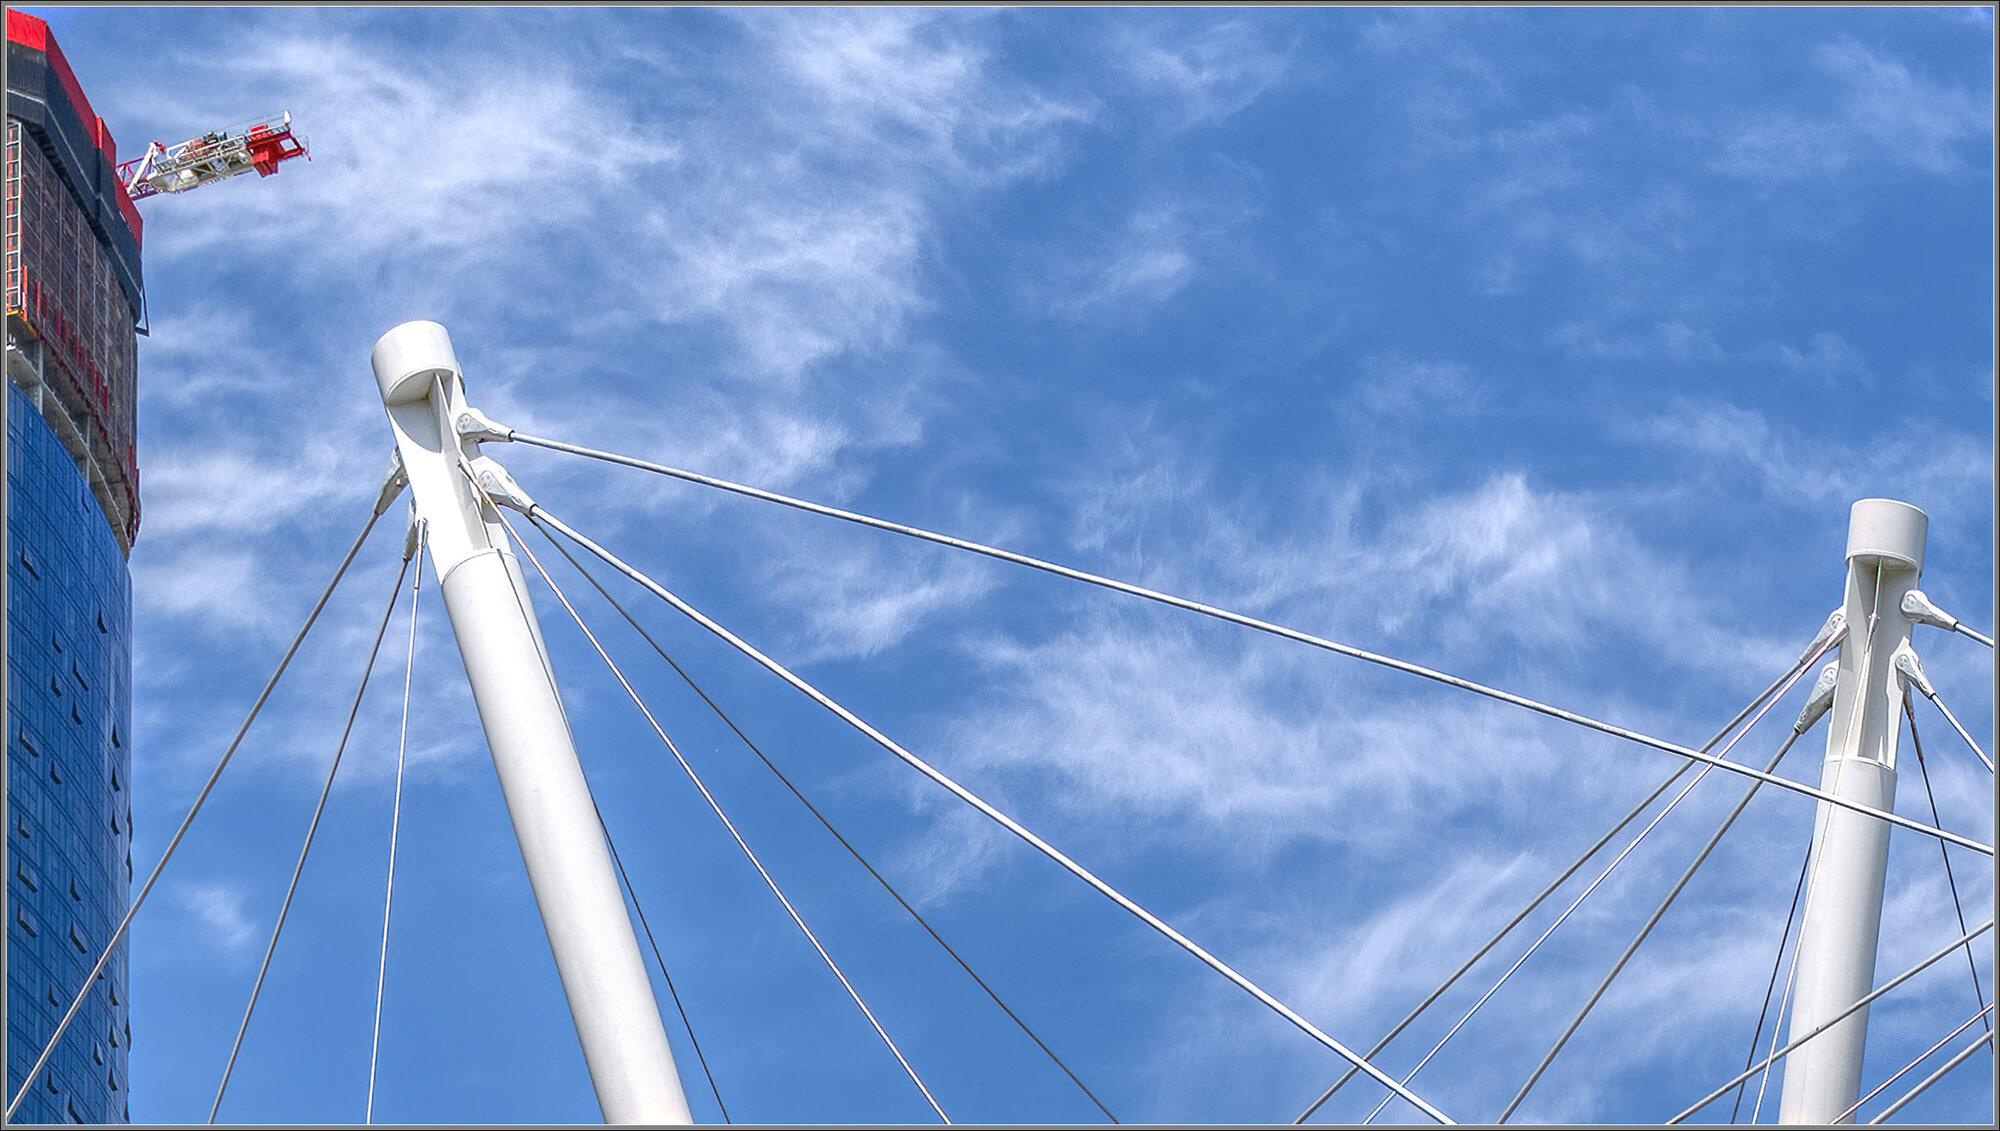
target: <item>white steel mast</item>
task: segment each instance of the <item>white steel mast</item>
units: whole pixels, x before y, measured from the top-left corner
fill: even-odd
[[[390,330],[373,347],[372,364],[410,485],[417,517],[427,522],[430,552],[504,796],[604,1119],[612,1124],[690,1124],[692,1120],[648,976],[576,751],[545,647],[516,557],[503,527],[467,476],[506,476],[452,425],[466,411],[461,370],[446,330],[435,322],[412,321]]]
[[[1904,595],[1916,587],[1922,569],[1928,517],[1915,506],[1887,499],[1862,499],[1851,510],[1844,609],[1849,630],[1840,654],[1821,788],[1828,793],[1884,811],[1893,810],[1899,726],[1904,689],[1896,658],[1909,649],[1913,621],[1903,608]],[[1821,801],[1814,828],[1811,875],[1798,945],[1795,998],[1789,1038],[1796,1042],[1867,995],[1873,981],[1886,876],[1889,824]],[[1864,1007],[1797,1049],[1786,1061],[1778,1121],[1787,1124],[1827,1124],[1852,1109],[1859,1094],[1868,1011]]]

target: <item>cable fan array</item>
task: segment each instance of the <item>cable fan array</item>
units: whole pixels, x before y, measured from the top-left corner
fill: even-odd
[[[1304,1124],[1358,1075],[1383,1093],[1363,1122],[1404,1111],[1438,1123],[1454,1121],[1416,1089],[1417,1076],[1714,770],[1748,780],[1744,791],[1504,1108],[1484,1115],[1504,1123],[1517,1112],[1756,795],[1766,785],[1883,821],[1938,843],[1960,937],[1886,981],[1838,1016],[1778,1047],[1778,1033],[1794,988],[1788,975],[1782,995],[1776,989],[1802,908],[1812,903],[1813,870],[1803,862],[1743,1071],[1667,1121],[1683,1122],[1734,1096],[1729,1121],[1735,1122],[1753,1078],[1759,1083],[1750,1117],[1759,1118],[1771,1070],[1796,1049],[1953,954],[1964,954],[1979,1010],[1903,1067],[1868,1091],[1842,1118],[1852,1117],[1978,1024],[1983,1032],[1871,1117],[1880,1123],[1900,1110],[1993,1041],[1990,1003],[1971,946],[1994,926],[1993,917],[1969,928],[1953,866],[1951,848],[1992,859],[1993,847],[1943,828],[1907,689],[1901,703],[1928,798],[1930,822],[1870,807],[1777,774],[1784,757],[1827,711],[1834,697],[1830,666],[1816,680],[1791,730],[1762,768],[1731,760],[1727,755],[1848,634],[1840,613],[1831,616],[1790,667],[1755,696],[1702,746],[1691,748],[1407,661],[1369,651],[1230,610],[975,542],[614,453],[523,434],[482,419],[479,440],[508,441],[624,466],[1022,566],[1214,619],[1442,684],[1680,758],[1680,765],[1481,945],[1393,1028],[1361,1053],[1010,816],[523,493],[466,476],[733,843],[939,1121],[951,1123],[943,1104],[585,619],[507,511],[522,516],[526,528],[582,578],[1107,1121],[1118,1122],[1099,1091],[953,946],[673,657],[582,558],[590,558],[746,656],[954,798],[991,821],[1286,1021],[1345,1063],[1344,1071],[1295,1118]],[[219,1114],[404,581],[410,580],[410,626],[376,983],[365,1123],[373,1120],[425,533],[413,515],[402,557],[209,1112],[211,1123]],[[252,706],[6,1111],[10,1117],[40,1073],[220,777],[383,514],[406,483],[399,463],[394,464],[365,525]],[[1422,1056],[1400,1076],[1386,1072],[1377,1058],[1544,906],[1611,849],[1589,881]],[[598,820],[622,884],[725,1122],[732,1117],[600,810]],[[1993,763],[1918,671],[1905,672],[1990,773]],[[1927,620],[1992,646],[1992,641],[1948,618]],[[1622,842],[1618,838],[1650,812],[1652,817]],[[1770,1041],[1765,1056],[1757,1055],[1768,1022]]]

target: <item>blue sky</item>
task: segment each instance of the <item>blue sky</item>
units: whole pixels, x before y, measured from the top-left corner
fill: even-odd
[[[144,874],[366,513],[390,445],[366,357],[379,334],[412,317],[449,327],[476,403],[513,426],[862,509],[1194,596],[1694,745],[1788,665],[1840,598],[1848,504],[1895,496],[1931,515],[1925,590],[1973,626],[1993,626],[1992,25],[1978,10],[459,10],[41,9],[124,151],[288,108],[314,161],[144,206],[151,333],[141,347],[143,527],[136,547],[135,859]],[[538,450],[489,448],[538,498],[1048,838],[1352,1045],[1366,1047],[1671,767],[1668,756],[1346,660],[989,562]],[[1288,1121],[1339,1072],[1337,1058],[683,620],[634,596],[659,638],[1126,1121]],[[376,1113],[385,1121],[592,1121],[597,1113],[435,591],[423,618]],[[732,1113],[742,1121],[925,1122],[929,1111],[549,599],[540,608],[590,775]],[[373,543],[134,926],[132,1116],[142,1122],[204,1119],[400,545],[393,529]],[[954,1119],[983,1122],[1085,1120],[1095,1111],[598,602],[581,604]],[[1808,800],[1766,791],[1521,1110],[1522,1120],[1659,1121],[1740,1067],[1812,818]],[[351,1122],[362,1112],[402,666],[388,646],[223,1111],[224,1119]],[[1706,782],[1415,1082],[1457,1119],[1492,1120],[1740,790]],[[1934,842],[1896,837],[1880,969],[1886,977],[1958,934]],[[1866,1078],[1877,1082],[1975,1010],[1964,965],[1941,964],[1875,1009]],[[1945,823],[1991,842],[1993,781],[1924,703],[1917,712]],[[1992,654],[1927,629],[1917,643],[1937,687],[1975,734],[1992,735]],[[1989,1121],[1991,1060],[1977,1057],[1903,1118]],[[1489,961],[1382,1060],[1405,1071],[1504,967]],[[1969,917],[1992,914],[1989,862],[1954,859]],[[1732,756],[1768,759],[1804,693],[1797,690]],[[679,1026],[671,1029],[698,1118],[716,1114]],[[1322,1115],[1358,1121],[1382,1093],[1353,1084]],[[1927,813],[1906,747],[1900,810]],[[1817,780],[1818,731],[1784,769]]]

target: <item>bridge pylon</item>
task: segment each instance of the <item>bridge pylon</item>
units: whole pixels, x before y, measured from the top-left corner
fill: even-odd
[[[604,1120],[612,1124],[691,1124],[692,1119],[644,962],[576,750],[538,622],[506,530],[470,476],[503,471],[479,454],[476,439],[462,438],[454,423],[467,411],[461,370],[446,330],[435,322],[412,321],[393,328],[377,342],[370,357],[420,520],[426,524],[430,552],[494,764]]]
[[[1841,650],[1820,788],[1828,793],[1884,811],[1893,810],[1897,776],[1896,760],[1904,686],[1895,657],[1909,649],[1913,621],[1903,608],[1903,596],[1917,586],[1923,562],[1928,520],[1922,509],[1890,499],[1862,499],[1851,508],[1844,610],[1849,631]],[[1790,1040],[1797,1041],[1865,996],[1872,989],[1885,887],[1890,826],[1884,821],[1822,802],[1817,811],[1805,908],[1798,944]],[[1780,1123],[1825,1125],[1851,1108],[1859,1097],[1868,1012],[1864,1007],[1797,1049],[1786,1059],[1779,1115]]]

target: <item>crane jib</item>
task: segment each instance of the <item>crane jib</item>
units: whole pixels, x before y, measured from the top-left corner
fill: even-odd
[[[134,201],[160,193],[184,192],[255,170],[260,177],[273,175],[281,162],[302,156],[310,158],[307,139],[294,132],[289,112],[209,133],[169,146],[154,140],[141,157],[117,165],[117,175]]]

